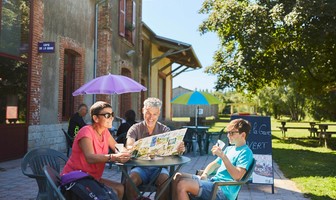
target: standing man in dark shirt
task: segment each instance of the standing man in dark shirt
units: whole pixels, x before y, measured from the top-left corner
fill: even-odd
[[[74,139],[78,132],[82,127],[86,125],[86,124],[83,119],[83,117],[87,114],[88,110],[88,108],[86,104],[80,104],[78,108],[78,111],[70,118],[69,122],[68,131],[68,135]]]

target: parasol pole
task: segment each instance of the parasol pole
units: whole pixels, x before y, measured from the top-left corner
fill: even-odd
[[[200,144],[200,139],[201,139],[199,134],[198,131],[198,124],[197,120],[198,122],[199,110],[199,105],[197,105],[196,110],[195,124],[195,128],[196,134],[198,136],[196,136],[198,144],[199,144],[199,147],[201,147]],[[202,155],[201,151],[202,152],[201,148],[199,148],[200,154],[201,155]]]
[[[199,106],[196,106],[195,117],[195,126],[197,130],[197,125],[198,125],[197,121],[199,113],[198,114],[199,108]]]

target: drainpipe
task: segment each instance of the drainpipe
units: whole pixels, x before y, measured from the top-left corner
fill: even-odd
[[[151,60],[152,56],[152,45],[150,45],[150,60],[149,58],[150,62],[148,64],[148,72],[147,83],[148,81],[147,86],[147,97],[148,97],[152,96],[150,94],[151,90],[150,85],[151,87],[151,77],[150,79],[151,73],[151,65],[152,61],[151,63],[152,58]]]
[[[96,78],[97,70],[97,55],[98,49],[97,51],[98,45],[98,21],[99,9],[99,5],[105,2],[107,0],[103,0],[99,1],[96,1],[95,8],[95,23],[94,30],[94,61],[93,78]],[[93,104],[96,100],[96,96],[94,93],[93,98]]]

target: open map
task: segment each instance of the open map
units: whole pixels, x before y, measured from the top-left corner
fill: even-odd
[[[178,146],[183,140],[184,137],[187,130],[186,128],[184,129],[180,129],[167,132],[140,139],[134,143],[132,155],[136,157],[147,157],[150,155],[163,156],[176,155],[178,154],[177,150]]]

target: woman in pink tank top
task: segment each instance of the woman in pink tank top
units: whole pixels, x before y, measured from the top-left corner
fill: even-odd
[[[81,170],[89,174],[99,181],[112,188],[118,195],[119,199],[122,199],[124,192],[124,186],[120,183],[115,182],[102,177],[106,162],[127,162],[130,158],[130,154],[126,151],[122,150],[116,151],[115,146],[116,142],[109,132],[108,128],[111,128],[114,115],[111,105],[103,101],[99,101],[91,106],[90,111],[92,125],[88,125],[80,129],[73,143],[72,149],[72,153],[61,174],[62,175],[77,170]],[[116,152],[122,151],[122,153],[109,154],[109,147]]]

